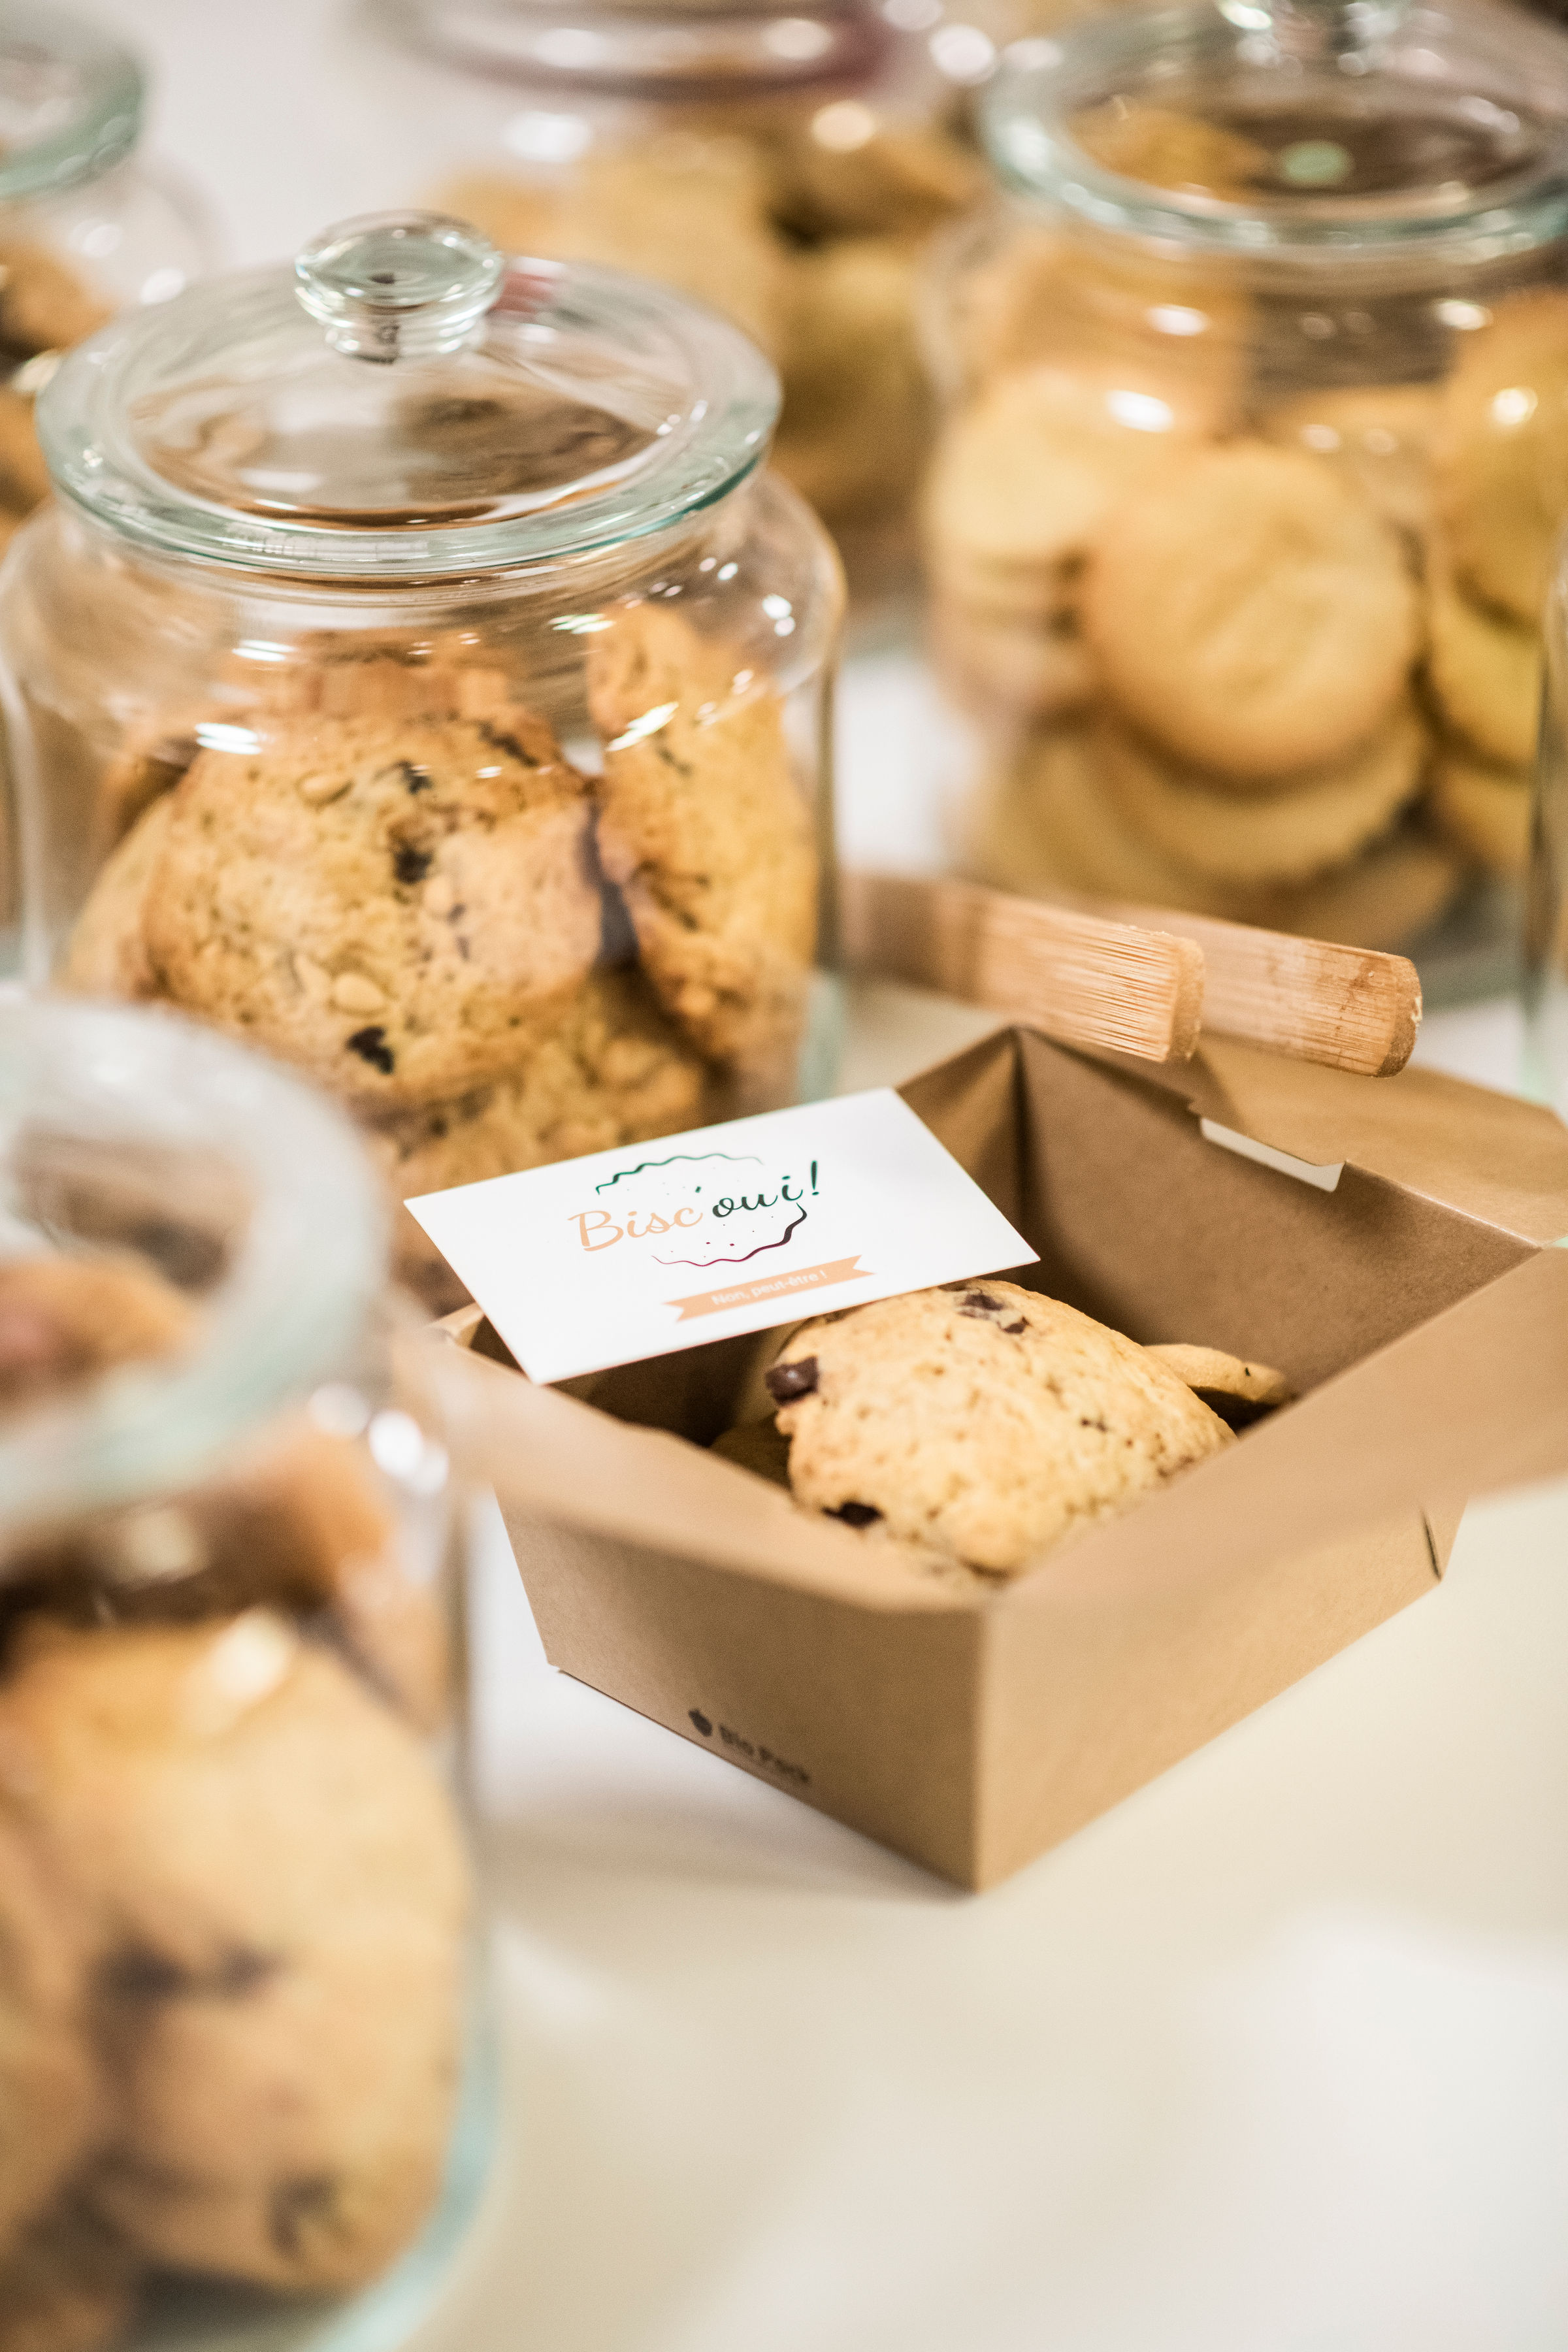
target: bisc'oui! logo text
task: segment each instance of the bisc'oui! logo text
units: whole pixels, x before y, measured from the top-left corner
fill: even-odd
[[[783,1204],[794,1206],[817,1192],[817,1162],[812,1161],[808,1186],[798,1186],[787,1172],[776,1191],[721,1195],[701,1208],[692,1199],[670,1209],[668,1216],[656,1209],[623,1208],[618,1221],[608,1210],[597,1207],[572,1213],[567,1222],[576,1226],[581,1249],[592,1252],[608,1249],[625,1239],[639,1242],[693,1228],[710,1219],[720,1224],[737,1215],[752,1216]]]

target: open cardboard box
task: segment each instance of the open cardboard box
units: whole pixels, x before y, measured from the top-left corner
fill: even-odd
[[[549,1658],[558,1667],[964,1886],[993,1885],[1436,1585],[1467,1496],[1568,1467],[1568,1256],[1549,1245],[1568,1234],[1568,1133],[1547,1112],[1419,1071],[1374,1084],[1215,1042],[1180,1068],[1099,1060],[1010,1026],[904,1086],[905,1097],[1041,1254],[1014,1278],[1062,1297],[1142,1341],[1199,1341],[1280,1366],[1302,1395],[1222,1453],[993,1591],[958,1592],[907,1577],[836,1523],[805,1517],[781,1490],[702,1449],[734,1420],[777,1336],[726,1341],[548,1390],[492,1360],[473,1367],[482,1445]],[[477,1357],[510,1358],[474,1310],[450,1324]],[[1237,1153],[1242,1138],[1269,1147],[1270,1164]]]

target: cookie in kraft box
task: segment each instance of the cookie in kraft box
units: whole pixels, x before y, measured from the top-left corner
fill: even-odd
[[[1006,1028],[901,1088],[903,1099],[1026,1244],[1005,1274],[952,1283],[943,1307],[898,1290],[883,1307],[833,1297],[821,1330],[742,1331],[551,1388],[520,1378],[503,1341],[477,1307],[452,1326],[472,1352],[496,1485],[548,1655],[560,1667],[968,1887],[994,1884],[1439,1582],[1464,1497],[1568,1462],[1568,1267],[1551,1244],[1568,1229],[1568,1139],[1546,1113],[1418,1070],[1376,1085],[1212,1041],[1186,1068],[1150,1071]],[[1079,1334],[1102,1392],[1077,1391],[1085,1451],[1161,1427],[1203,1433],[1188,1459],[1100,1504],[1068,1442],[1051,1472],[1058,1522],[980,1561],[973,1523],[935,1548],[898,1522],[938,1485],[923,1450],[911,1476],[872,1454],[910,1383],[952,1380],[956,1350],[1017,1348],[1032,1318]],[[1005,1412],[1012,1370],[982,1390],[965,1369],[946,1443],[1027,1530],[1016,1486]],[[805,1413],[853,1415],[868,1404],[866,1424],[793,1461]],[[858,1348],[856,1327],[932,1318],[931,1334]],[[1047,1399],[1033,1387],[1026,1427],[1043,1428]]]

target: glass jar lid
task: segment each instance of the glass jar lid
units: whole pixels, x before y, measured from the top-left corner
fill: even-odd
[[[1003,179],[1016,191],[1100,227],[1288,263],[1398,251],[1463,248],[1465,258],[1494,258],[1553,240],[1568,230],[1568,38],[1554,26],[1490,0],[1404,5],[1402,0],[1185,0],[1177,7],[1121,9],[1052,40],[1022,41],[1008,52],[982,105],[987,146]]]
[[[373,14],[383,32],[402,45],[491,79],[624,90],[639,89],[670,97],[732,95],[865,81],[879,69],[894,41],[888,21],[865,0],[773,0],[749,5],[742,0],[591,0],[581,7],[549,0],[374,0]]]
[[[342,582],[467,576],[552,562],[656,532],[723,498],[763,459],[778,411],[779,383],[767,360],[731,324],[662,286],[589,265],[502,257],[474,228],[433,214],[367,216],[325,232],[293,265],[209,282],[153,311],[123,316],[67,357],[37,404],[38,433],[58,490],[140,545],[259,572]]]
[[[143,94],[142,76],[133,56],[95,26],[51,6],[32,6],[7,0],[0,7],[0,202],[13,202],[65,189],[94,177],[123,158],[134,147],[140,132]]]

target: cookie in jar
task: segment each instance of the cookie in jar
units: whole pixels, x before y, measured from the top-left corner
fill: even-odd
[[[819,969],[832,922],[826,710],[842,598],[833,550],[795,494],[762,469],[779,395],[769,364],[736,331],[658,288],[581,264],[508,266],[476,231],[433,215],[394,216],[331,233],[261,290],[215,284],[170,314],[174,335],[113,327],[50,385],[43,422],[62,497],[21,549],[0,631],[19,695],[25,818],[43,845],[28,924],[33,971],[78,992],[168,1003],[289,1063],[342,1099],[362,1125],[394,1200],[782,1103],[823,1084],[832,993]],[[458,1303],[449,1276],[399,1210],[397,1263],[436,1307]],[[186,380],[182,334],[230,320],[227,362]],[[83,639],[96,646],[90,677],[71,658]]]
[[[0,97],[7,125],[0,179],[0,532],[5,538],[47,492],[47,478],[32,427],[32,402],[62,352],[86,339],[119,310],[169,299],[212,266],[214,236],[197,192],[162,169],[150,173],[138,159],[146,93],[143,74],[135,57],[100,27],[63,11],[9,4],[0,13]]]
[[[386,1311],[381,1283],[385,1215],[361,1147],[342,1113],[292,1077],[213,1033],[162,1013],[39,999],[0,1017],[0,1076],[17,1117],[6,1147],[7,1223],[0,1286],[0,2341],[96,2348],[161,2339],[198,2277],[214,2327],[263,2326],[282,2350],[312,2336],[334,2305],[374,2333],[400,2296],[387,2274],[422,2239],[430,2293],[464,2233],[485,2167],[489,2091],[479,2016],[474,1875],[461,1807],[461,1490],[439,1389]]]
[[[949,256],[933,347],[949,408],[924,506],[933,657],[971,729],[954,854],[976,876],[1040,889],[1166,905],[1416,954],[1428,990],[1457,995],[1507,986],[1517,965],[1541,689],[1540,631],[1551,544],[1568,499],[1561,388],[1568,310],[1551,90],[1568,94],[1568,41],[1535,19],[1454,7],[1364,48],[1350,16],[1285,19],[1255,40],[1208,6],[1184,12],[1179,72],[1166,70],[1171,24],[1125,13],[1013,51],[983,106],[1001,191]]]
[[[396,124],[407,196],[472,218],[506,250],[609,263],[669,284],[736,321],[780,368],[784,400],[773,461],[838,538],[859,613],[888,620],[908,594],[914,557],[910,486],[929,446],[932,412],[917,348],[920,265],[930,242],[978,197],[984,177],[963,117],[969,84],[988,71],[995,48],[975,22],[943,23],[940,8],[900,14],[847,0],[738,12],[610,0],[585,12],[490,5],[455,13],[429,0],[375,0],[354,22],[354,87],[365,109],[365,145]]]

